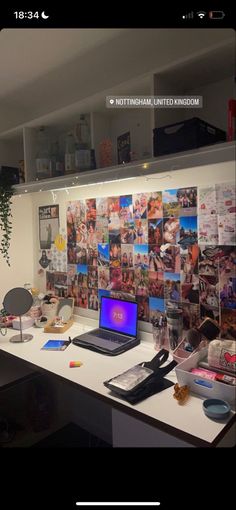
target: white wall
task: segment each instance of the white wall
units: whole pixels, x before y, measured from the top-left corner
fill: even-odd
[[[15,196],[12,200],[13,204],[12,205],[12,230],[11,245],[9,253],[10,257],[10,268],[0,253],[0,308],[2,308],[2,302],[5,295],[10,289],[18,286],[22,286],[27,282],[33,283],[34,274],[33,267],[34,262],[33,257],[33,237],[32,233],[33,229],[32,214],[32,196]]]

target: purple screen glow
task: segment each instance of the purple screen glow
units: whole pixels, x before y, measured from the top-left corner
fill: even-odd
[[[100,328],[106,328],[111,329],[120,333],[135,337],[137,332],[137,303],[130,302],[102,297],[100,316]]]

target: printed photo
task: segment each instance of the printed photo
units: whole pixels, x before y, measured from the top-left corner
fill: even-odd
[[[227,215],[232,213],[236,213],[236,186],[235,181],[230,183],[226,183],[216,184],[216,195],[217,209],[217,213],[220,215]]]
[[[181,271],[182,271],[187,274],[197,274],[198,272],[199,247],[198,244],[192,244],[194,245],[181,246],[180,250],[181,264]]]
[[[98,293],[99,307],[100,305],[101,299],[103,296],[108,297],[110,297],[111,294],[110,291],[102,289],[98,289]]]
[[[54,283],[54,275],[56,274],[48,271],[46,271],[46,290],[49,291],[53,292],[53,293],[55,292]]]
[[[182,273],[181,278],[181,297],[182,297],[181,301],[186,302],[197,304],[199,304],[199,276],[194,274],[190,274]]]
[[[164,272],[179,273],[180,273],[180,247],[178,246],[174,246],[170,244],[165,244],[160,247],[160,256],[161,256],[164,268]]]
[[[180,217],[180,237],[179,244],[183,245],[190,244],[196,244],[197,242],[197,216],[188,216],[186,217]]]
[[[147,244],[148,242],[148,225],[147,220],[135,220],[135,232],[136,236],[134,240],[134,244]]]
[[[200,308],[198,304],[181,303],[181,307],[183,311],[183,329],[187,331],[187,330],[198,327],[200,324]]]
[[[98,198],[96,199],[96,203],[97,219],[99,218],[97,217],[103,218],[107,218],[108,216],[108,199],[106,198]]]
[[[98,293],[96,289],[92,288],[93,289],[88,289],[88,308],[92,310],[98,311]]]
[[[179,240],[180,227],[179,222],[179,218],[174,218],[170,218],[164,219],[163,232],[163,243],[177,244]]]
[[[97,267],[92,266],[88,266],[88,287],[91,288],[97,288],[98,286],[98,272]]]
[[[116,197],[109,197],[108,200],[108,215],[110,218],[119,216],[120,208],[120,197],[118,196]]]
[[[77,237],[77,233],[76,229],[75,224],[67,224],[67,241],[68,245],[70,245],[74,247],[76,246]]]
[[[109,244],[98,244],[98,266],[109,266]]]
[[[177,274],[173,273],[164,273],[164,290],[165,300],[180,302],[180,275],[178,272]]]
[[[205,214],[209,215],[213,214],[217,214],[216,194],[216,190],[214,185],[212,186],[205,187],[203,188],[199,188],[199,214],[201,215],[205,215]]]
[[[163,272],[165,267],[164,265],[163,258],[163,252],[160,250],[164,250],[164,247],[160,247],[155,245],[150,245],[148,246],[149,254],[148,252],[149,258],[149,268],[152,272],[153,271]]]
[[[97,264],[98,252],[97,245],[95,244],[91,245],[88,245],[87,250],[87,264],[90,266],[95,266],[96,268]]]
[[[96,221],[96,199],[86,199],[86,218],[87,222],[92,221]]]
[[[67,266],[67,285],[70,286],[75,284],[77,269],[77,268],[76,264],[71,264]]]
[[[61,297],[67,297],[67,273],[61,272],[54,272],[54,291],[56,296]]]
[[[89,289],[83,288],[78,287],[78,291],[77,295],[75,299],[75,306],[86,309],[88,308],[88,290]]]
[[[148,201],[148,219],[155,219],[162,218],[163,216],[163,210],[162,197],[162,193],[161,191],[159,192],[153,192],[149,194]]]
[[[206,215],[201,215],[198,217],[199,221],[198,242],[203,244],[216,245],[218,244],[218,233],[217,216],[212,214],[213,215],[209,215],[205,214]]]
[[[163,220],[161,219],[156,219],[152,220],[148,220],[148,242],[149,244],[161,246],[163,243]]]
[[[78,264],[77,266],[78,282],[78,286],[80,287],[87,288],[88,284],[88,269],[87,265]]]
[[[121,269],[120,267],[118,268],[111,267],[110,270],[110,282],[108,288],[110,290],[121,290],[122,276]]]
[[[121,267],[124,268],[130,268],[134,267],[133,252],[133,245],[131,244],[122,244],[121,247]]]
[[[39,231],[40,249],[51,249],[51,246],[54,242],[56,237],[59,233],[59,205],[50,205],[48,206],[43,206],[39,207]]]
[[[139,193],[133,195],[133,216],[134,220],[141,219],[146,219],[147,217],[147,207],[149,195],[149,193]]]
[[[236,247],[234,246],[220,246],[219,249],[219,258],[218,256],[219,264],[219,269],[220,275],[228,274],[229,273],[236,273]]]
[[[87,242],[87,226],[85,222],[79,221],[76,228],[76,243],[79,244],[83,244]],[[72,228],[72,237],[74,232],[73,229],[73,225]],[[68,227],[67,228],[68,230]]]
[[[95,244],[97,242],[96,231],[96,222],[92,220],[91,220],[87,222],[87,243],[91,245],[91,244]]]
[[[195,216],[197,213],[197,187],[194,187],[190,188],[182,188],[177,191],[177,195],[178,201],[180,205],[180,211],[179,215],[182,216]]]
[[[76,256],[76,246],[74,246],[69,243],[67,245],[67,258],[68,264],[75,264],[77,263]]]
[[[140,267],[143,269],[148,269],[149,264],[148,255],[148,245],[134,245],[134,266],[136,267]]]
[[[129,293],[133,295],[135,294],[135,289],[134,274],[134,270],[132,269],[122,269],[122,274],[121,291],[127,293]]]
[[[137,296],[138,308],[138,320],[144,321],[147,322],[149,321],[149,298],[147,297],[141,296]]]
[[[219,244],[222,245],[236,245],[236,213],[231,213],[233,214],[227,214],[226,216],[218,215],[218,232]]]
[[[178,199],[178,191],[177,189],[173,189],[171,190],[166,190],[162,192],[163,208],[163,216],[166,217],[170,217],[170,216],[174,217],[178,217],[180,214],[181,205]]]
[[[110,267],[120,267],[121,265],[121,245],[116,243],[112,243],[114,242],[110,243]]]
[[[98,267],[98,288],[108,290],[109,288],[110,276],[109,272],[109,268],[104,266],[103,266]]]
[[[220,305],[222,308],[235,309],[236,309],[236,272],[222,274],[220,274]]]
[[[164,274],[160,272],[158,273],[154,271],[149,271],[149,296],[156,297],[164,299]]]
[[[129,301],[136,301],[136,297],[133,294],[127,293],[120,291],[115,291],[113,290],[109,292],[110,296],[111,297],[117,299]]]
[[[223,308],[221,310],[221,338],[236,340],[236,310],[232,310]]]
[[[78,201],[71,201],[67,203],[67,211],[66,216],[67,214],[67,224],[78,224],[78,222],[85,222],[86,210],[85,205],[85,201],[81,200],[76,200]]]
[[[108,218],[102,217],[98,217],[96,221],[96,234],[97,242],[101,244],[103,244],[108,243],[109,239],[108,224]]]
[[[149,320],[151,323],[159,321],[161,317],[165,318],[165,304],[164,299],[162,299],[154,297],[149,297]]]
[[[200,304],[204,306],[206,309],[218,311],[219,307],[219,287],[218,278],[217,276],[205,275],[201,275],[199,279],[200,299]]]
[[[123,227],[128,227],[133,218],[133,210],[132,199],[132,195],[128,195],[124,196],[121,196],[120,199],[120,226]]]
[[[215,276],[218,276],[219,264],[220,247],[211,246],[205,245],[199,245],[199,274]]]
[[[146,296],[148,295],[148,291],[149,279],[148,270],[144,269],[141,269],[141,267],[137,267],[134,271],[135,290],[135,294],[138,296]]]
[[[123,244],[134,244],[134,243],[136,239],[136,232],[134,227],[134,223],[130,223],[130,226],[127,228],[122,227],[120,231],[120,236],[122,245]]]
[[[87,265],[87,244],[81,244],[77,246],[76,247],[76,263],[78,264]]]

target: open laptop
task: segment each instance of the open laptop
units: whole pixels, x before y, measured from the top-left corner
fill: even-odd
[[[139,343],[137,336],[138,310],[138,303],[134,301],[128,301],[102,296],[100,305],[99,328],[75,337],[72,342],[76,345],[100,352],[104,354],[115,355],[119,354],[133,347]]]

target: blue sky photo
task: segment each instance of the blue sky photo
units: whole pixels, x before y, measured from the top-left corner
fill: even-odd
[[[185,232],[186,231],[192,230],[190,231],[195,232],[197,231],[197,216],[190,216],[186,217],[181,217],[180,220],[180,228],[184,228]]]
[[[149,304],[150,310],[157,310],[164,313],[165,311],[164,299],[157,298],[153,297],[149,297]]]
[[[98,257],[104,260],[109,261],[109,244],[98,244]]]
[[[77,273],[81,273],[85,275],[87,275],[87,265],[77,264]]]

